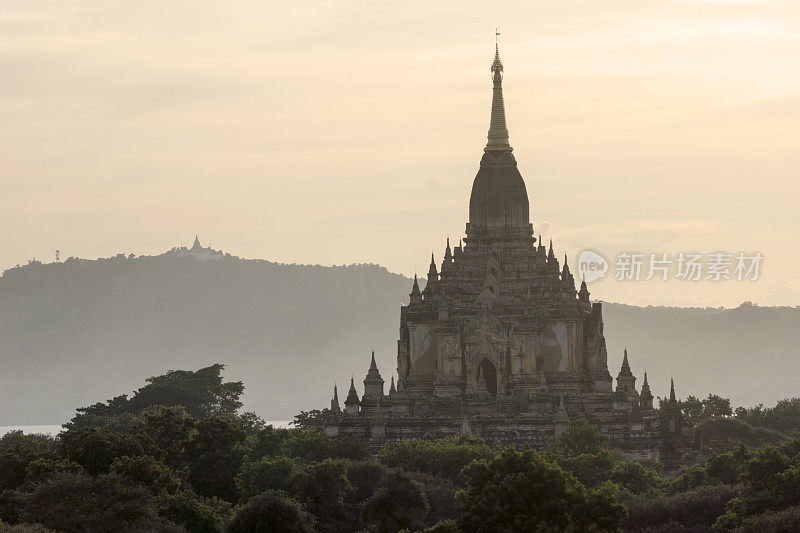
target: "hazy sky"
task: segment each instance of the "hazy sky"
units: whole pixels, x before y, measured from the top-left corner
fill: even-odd
[[[743,301],[800,305],[800,171],[800,2],[695,1],[349,2],[9,1],[0,5],[0,269],[35,258],[51,262],[56,248],[67,256],[95,258],[119,253],[156,254],[195,237],[239,256],[300,263],[343,264],[374,261],[402,274],[425,273],[432,248],[439,261],[446,236],[456,239],[463,233],[471,184],[481,156],[489,119],[494,26],[500,27],[506,103],[511,140],[531,198],[534,225],[572,258],[586,246],[613,257],[621,250],[647,252],[761,252],[764,256],[760,282],[620,282],[609,279],[591,285],[592,297],[628,302],[734,306]]]

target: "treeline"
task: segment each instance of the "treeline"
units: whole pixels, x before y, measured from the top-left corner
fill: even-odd
[[[0,439],[0,531],[181,531],[198,532],[301,531],[447,532],[542,531],[800,531],[800,441],[796,438],[800,422],[800,401],[788,400],[775,407],[734,410],[721,397],[689,398],[682,403],[685,415],[703,428],[717,427],[719,436],[703,452],[687,456],[684,470],[665,473],[656,462],[633,461],[608,448],[608,440],[595,428],[577,420],[547,452],[507,449],[472,436],[432,441],[405,441],[386,446],[374,459],[357,439],[327,439],[319,429],[326,412],[300,413],[294,429],[274,429],[252,413],[240,413],[241,382],[223,382],[221,364],[195,371],[174,371],[152,378],[134,394],[81,408],[57,438],[11,432]],[[757,434],[748,444],[738,437],[752,430]],[[758,431],[767,431],[777,439],[764,442]]]

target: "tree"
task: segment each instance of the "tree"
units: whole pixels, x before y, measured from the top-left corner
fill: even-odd
[[[561,458],[558,462],[562,469],[574,475],[580,483],[589,488],[594,488],[599,486],[610,479],[615,465],[615,461],[611,455],[606,449],[596,454],[583,454]]]
[[[654,490],[660,485],[660,479],[658,473],[653,468],[649,468],[638,461],[621,461],[614,466],[610,477],[611,481],[619,484],[627,489],[634,494],[643,494]]]
[[[302,411],[294,417],[292,424],[295,427],[304,429],[315,428],[322,428],[325,424],[325,420],[329,417],[331,413],[330,409],[326,408],[321,410]]]
[[[297,470],[293,476],[291,483],[291,495],[302,503],[306,509],[317,517],[321,521],[329,523],[336,522],[342,515],[344,495],[353,488],[347,477],[348,462],[344,460],[327,459],[320,462],[311,463]]]
[[[216,498],[205,498],[189,490],[181,489],[172,493],[162,492],[158,497],[159,516],[183,527],[190,533],[215,533],[221,530],[223,524],[232,517],[231,507],[229,503]]]
[[[110,468],[111,473],[137,484],[147,487],[155,496],[162,492],[174,493],[181,487],[182,481],[179,475],[169,467],[163,463],[150,456],[131,457],[125,456],[115,459]]]
[[[146,379],[148,384],[137,390],[129,402],[129,410],[136,412],[155,405],[172,406],[183,406],[190,415],[199,418],[203,418],[226,413],[233,413],[243,405],[239,399],[244,390],[243,382],[223,382],[221,375],[224,365],[215,364],[195,371],[177,370],[170,371],[163,375]]]
[[[368,450],[358,439],[347,437],[341,437],[330,440],[321,432],[313,429],[302,429],[289,432],[288,437],[283,443],[282,452],[289,456],[311,461],[319,461],[329,458],[338,458],[354,460],[365,460],[368,456]]]
[[[26,435],[20,430],[8,432],[0,438],[0,492],[17,488],[26,480],[26,470],[30,463],[38,459],[47,459],[55,456],[56,443],[52,437],[41,435]]]
[[[61,436],[59,453],[64,457],[79,464],[90,474],[106,473],[116,457],[128,456],[132,457],[148,454],[160,455],[160,451],[148,436],[142,433],[128,434],[120,434],[98,427],[78,427],[65,432]]]
[[[609,481],[597,488],[588,492],[582,491],[582,487],[578,487],[577,491],[582,496],[579,500],[577,507],[572,514],[572,528],[577,531],[618,531],[622,520],[628,515],[625,507],[617,501],[617,486]]]
[[[171,531],[178,530],[175,526],[163,520],[158,516],[154,498],[144,487],[130,484],[116,477],[107,475],[92,477],[84,474],[62,473],[46,480],[24,496],[19,518],[25,522],[42,524],[47,527],[68,532],[111,532],[127,530],[148,530]]]
[[[689,491],[672,495],[654,494],[641,495],[627,502],[628,515],[623,523],[624,531],[666,531],[696,528],[708,531],[725,511],[727,502],[739,494],[742,488],[732,485],[707,485]]]
[[[33,483],[39,482],[55,474],[64,472],[81,473],[85,470],[80,464],[70,460],[62,458],[40,458],[29,463],[26,469],[26,482]]]
[[[464,513],[457,520],[459,529],[473,532],[563,530],[570,526],[583,524],[585,519],[580,516],[590,510],[593,520],[609,522],[619,521],[619,509],[606,490],[589,498],[585,490],[574,478],[544,456],[531,450],[520,452],[507,448],[496,458],[491,461],[475,461],[465,468],[463,473],[467,481],[467,488],[456,495]]]
[[[449,479],[455,483],[462,483],[463,479],[461,475],[462,469],[476,459],[489,459],[494,457],[497,452],[486,444],[483,440],[477,437],[462,435],[462,437],[433,440],[403,441],[387,445],[378,454],[379,461],[384,465],[409,471],[423,472]]]
[[[428,509],[428,504],[423,487],[420,483],[412,480],[408,475],[396,470],[384,477],[379,483],[376,492],[364,502],[362,515],[373,531],[380,533],[393,533],[403,529],[416,529],[420,527],[422,520]]]
[[[236,416],[231,414],[221,414],[208,417],[199,421],[197,425],[197,432],[191,442],[188,454],[190,484],[198,494],[209,497],[217,497],[232,503],[238,499],[238,493],[235,482],[235,477],[242,464],[245,450],[242,446],[246,436]]]
[[[291,499],[284,492],[268,490],[252,498],[238,510],[226,529],[227,533],[242,533],[279,531],[290,533],[309,533],[314,531],[313,524],[313,518],[305,512],[299,503]]]
[[[183,406],[192,417],[201,418],[226,413],[233,413],[243,405],[239,400],[244,388],[242,382],[223,382],[221,375],[224,365],[216,364],[196,371],[178,370],[170,371],[163,375],[151,377],[146,380],[147,384],[136,391],[132,397],[121,395],[106,401],[77,409],[77,414],[70,423],[66,425],[68,429],[89,426],[101,426],[117,417],[122,417],[123,421],[149,408],[157,406]]]
[[[165,463],[174,468],[179,468],[187,462],[187,449],[197,432],[198,419],[188,414],[184,407],[180,406],[167,407],[163,406],[154,406],[143,411],[142,416],[144,424],[144,431],[164,454]]]
[[[570,423],[569,427],[559,438],[550,453],[560,454],[565,457],[575,457],[586,454],[591,455],[598,455],[607,449],[608,442],[608,438],[602,434],[598,428],[583,420],[575,420]]]
[[[265,457],[257,461],[245,462],[236,477],[235,481],[241,500],[246,501],[259,493],[269,490],[288,490],[291,477],[300,466],[296,460],[288,457]]]

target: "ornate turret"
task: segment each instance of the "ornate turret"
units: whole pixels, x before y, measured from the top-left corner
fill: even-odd
[[[389,393],[390,393],[390,395],[396,392],[394,376],[393,374],[391,377]]]
[[[443,261],[441,269],[442,272],[453,263],[453,256],[450,245],[448,236],[446,243],[446,247]]]
[[[666,469],[674,469],[679,467],[681,463],[683,455],[691,450],[691,444],[687,443],[682,437],[684,429],[684,419],[680,407],[675,394],[674,381],[671,377],[670,394],[669,399],[661,407],[659,413],[659,431],[661,439],[661,459]]]
[[[366,377],[363,382],[365,387],[365,397],[379,397],[383,396],[383,391],[384,381],[381,376],[376,364],[374,350],[372,353],[370,367]]]
[[[493,86],[492,104],[490,122],[490,127],[488,133],[488,139],[485,151],[499,150],[500,151],[512,151],[509,141],[509,135],[506,123],[503,94],[502,90],[503,66],[499,54],[499,45],[496,44],[496,53],[491,67]]]
[[[628,360],[627,348],[625,348],[624,353],[623,360],[620,371],[617,378],[617,384],[616,391],[618,392],[635,393],[635,378],[631,371]]]
[[[559,404],[554,417],[555,429],[555,434],[556,438],[560,437],[564,432],[568,430],[570,423],[570,418],[565,407],[563,395],[560,395]]]
[[[640,395],[640,410],[645,411],[653,411],[653,396],[650,389],[647,378],[647,373],[645,370],[642,388]]]
[[[561,276],[563,286],[566,291],[570,291],[574,298],[574,293],[575,287],[574,278],[570,271],[567,260],[567,256],[565,253],[565,260],[562,271]]]
[[[672,378],[671,377],[670,396],[668,401],[668,405],[677,407],[678,403],[676,397],[674,386],[674,379]]]
[[[431,259],[427,280],[426,287],[423,292],[423,295],[427,298],[433,294],[433,290],[438,280],[438,274],[433,253],[432,252]]]
[[[411,293],[410,294],[410,304],[417,304],[421,303],[422,299],[422,295],[419,288],[417,276],[415,272],[414,280]]]
[[[580,286],[580,290],[578,294],[579,298],[582,302],[589,302],[590,300],[590,294],[587,287],[586,283],[583,279]]]
[[[505,113],[502,88],[503,68],[497,49],[491,68],[493,88],[492,106],[488,139],[478,172],[473,183],[469,207],[469,221],[467,225],[467,242],[497,237],[505,240],[510,237],[532,243],[533,230],[530,220],[528,195],[524,181],[520,174],[510,145]]]
[[[360,405],[360,401],[356,390],[354,384],[354,380],[355,379],[351,378],[351,385],[349,390],[348,395],[344,403],[345,405],[345,413],[348,415],[353,415],[358,414]]]
[[[337,387],[335,384],[334,389],[333,397],[331,401],[331,405],[330,410],[334,413],[340,413],[341,409],[339,404]]]

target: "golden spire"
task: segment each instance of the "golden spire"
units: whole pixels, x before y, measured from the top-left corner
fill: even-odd
[[[509,134],[507,129],[502,90],[502,78],[503,66],[499,54],[499,47],[496,41],[496,53],[491,68],[493,83],[493,93],[490,126],[488,133],[488,141],[484,151],[497,150],[513,150],[509,143]],[[500,34],[496,30],[496,37]]]

